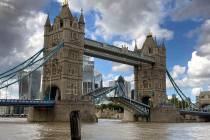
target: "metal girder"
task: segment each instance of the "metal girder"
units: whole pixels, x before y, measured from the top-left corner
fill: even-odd
[[[149,117],[150,113],[150,106],[144,104],[128,98],[124,97],[113,97],[108,99],[112,100],[110,101],[115,101],[120,103],[124,105],[130,107],[128,108],[132,108],[135,112],[136,110],[136,115],[139,116],[145,116]]]

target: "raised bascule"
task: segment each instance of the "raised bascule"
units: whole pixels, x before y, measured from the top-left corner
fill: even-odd
[[[85,38],[85,22],[82,10],[79,18],[73,16],[66,1],[63,5],[59,14],[54,20],[52,25],[48,15],[44,28],[44,48],[26,61],[4,73],[0,74],[0,80],[1,84],[0,89],[5,88],[13,84],[18,82],[21,78],[14,82],[4,84],[21,71],[33,65],[40,60],[44,61],[39,66],[29,73],[29,74],[43,65],[42,94],[42,98],[40,101],[34,100],[0,100],[0,106],[25,106],[30,107],[28,119],[30,121],[69,121],[69,114],[73,111],[80,111],[82,120],[92,122],[97,121],[95,114],[95,107],[91,100],[101,97],[115,90],[115,96],[108,99],[114,102],[119,103],[124,107],[124,120],[129,121],[140,121],[144,120],[148,121],[165,122],[177,122],[184,118],[180,115],[186,116],[192,113],[196,115],[202,114],[204,111],[196,111],[193,102],[192,104],[177,85],[166,68],[166,49],[164,43],[160,44],[153,37],[151,33],[147,35],[146,39],[141,49],[138,49],[136,44],[134,51],[130,51],[125,47],[119,48],[115,46]],[[82,70],[83,62],[83,55],[86,55],[112,61],[130,65],[134,67],[135,95],[135,99],[128,98],[123,92],[123,80],[118,80],[117,85],[113,87],[105,87],[91,92],[83,96],[82,90],[83,74]],[[183,101],[187,101],[190,106],[191,111],[186,109],[179,111],[178,109],[170,108],[161,108],[161,105],[167,105],[166,84],[166,73],[174,88]],[[37,59],[43,51],[43,57],[37,60]],[[206,112],[205,117],[210,115],[210,113]]]

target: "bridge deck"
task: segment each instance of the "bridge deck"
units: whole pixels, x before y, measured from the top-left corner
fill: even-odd
[[[210,117],[210,112],[202,110],[192,110],[184,109],[179,111],[181,115],[186,115],[199,116],[206,117]]]
[[[33,107],[53,107],[55,105],[55,101],[51,101],[37,100],[27,100],[11,99],[0,99],[0,106],[18,106]]]

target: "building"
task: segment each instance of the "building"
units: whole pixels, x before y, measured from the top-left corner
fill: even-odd
[[[118,79],[118,80],[113,81],[109,81],[109,86],[112,87],[110,86],[115,86],[120,79],[123,80],[121,81],[125,83],[124,84],[125,88],[123,92],[125,92],[125,95],[130,98],[131,98],[131,83],[127,81],[125,81],[125,80],[121,75]]]
[[[199,96],[197,96],[196,100],[199,107],[204,107],[210,105],[210,91],[202,91],[204,92],[200,92]]]
[[[89,93],[89,92],[102,87],[102,74],[97,71],[94,70],[94,61],[91,57],[87,56],[83,56],[83,94],[85,94]]]
[[[95,83],[94,87],[95,89],[100,88],[104,87],[103,86],[103,83],[102,74],[99,72],[95,70],[94,73],[94,83]]]
[[[83,94],[84,94],[88,93],[94,89],[94,62],[95,61],[91,60],[91,57],[85,56],[83,56]]]
[[[135,90],[133,88],[131,91],[131,99],[135,100]]]
[[[37,71],[39,70],[35,71],[29,75],[28,76],[28,72],[24,71],[20,72],[19,77],[23,77],[26,76],[26,77],[22,79],[19,83],[19,98],[22,99],[32,99],[32,100],[36,99],[40,99],[40,93],[41,77],[41,71]]]

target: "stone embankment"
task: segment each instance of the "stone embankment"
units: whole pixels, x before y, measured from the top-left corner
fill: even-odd
[[[119,112],[115,110],[106,109],[100,110],[102,109],[97,109],[96,111],[96,115],[98,118],[109,119],[123,119],[123,117],[124,113]]]

